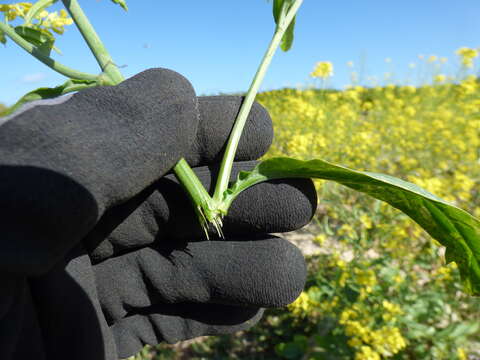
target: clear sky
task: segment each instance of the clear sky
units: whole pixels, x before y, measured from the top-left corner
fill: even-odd
[[[364,82],[370,75],[382,79],[386,72],[393,73],[396,81],[405,81],[410,77],[415,84],[418,73],[425,72],[417,55],[445,57],[449,59],[442,72],[450,72],[456,62],[455,50],[463,46],[480,48],[480,2],[476,0],[405,0],[401,1],[359,0],[305,0],[298,14],[293,48],[287,53],[277,52],[262,87],[263,90],[312,85],[309,75],[317,61],[332,61],[335,73],[328,86],[341,88],[350,82],[349,75],[352,69],[347,66],[347,61],[354,61],[354,70],[362,74]],[[191,81],[198,94],[217,94],[221,92],[238,92],[246,90],[270,39],[274,28],[271,12],[271,4],[264,0],[227,1],[223,0],[195,1],[127,0],[130,11],[126,12],[108,0],[81,0],[81,4],[126,78],[150,67],[166,67],[180,72]],[[2,73],[0,80],[0,102],[10,105],[26,92],[41,86],[54,86],[62,83],[64,78],[30,56],[10,40],[6,47],[0,46],[0,62]],[[98,73],[98,66],[73,24],[56,43],[64,55],[54,57],[66,65],[89,73]],[[418,63],[415,69],[409,68],[410,63]],[[54,7],[61,8],[61,2]]]

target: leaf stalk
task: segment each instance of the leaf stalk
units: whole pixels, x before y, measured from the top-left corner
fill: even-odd
[[[62,64],[48,56],[44,54],[40,51],[33,45],[24,39],[19,35],[15,31],[11,26],[0,21],[0,31],[4,32],[7,36],[27,52],[46,65],[57,72],[67,77],[76,79],[87,80],[98,80],[99,75],[91,74],[79,71],[68,67]]]
[[[219,208],[218,204],[213,200],[184,158],[181,158],[175,166],[174,171],[179,181],[185,189],[194,205],[194,208],[201,226],[206,234],[207,239],[209,238],[208,229],[210,224],[212,224],[218,234],[223,238],[223,234],[221,230],[222,224],[222,218],[224,214]]]
[[[113,61],[109,53],[82,9],[77,0],[62,0],[63,3],[79,30],[101,68],[103,73],[105,73],[111,81],[111,85],[115,85],[118,84],[124,80],[123,76],[116,65]]]
[[[267,70],[287,28],[294,18],[303,0],[296,0],[289,9],[287,13],[283,13],[276,27],[275,32],[259,66],[240,109],[231,132],[221,164],[213,198],[215,202],[220,203],[223,201],[224,194],[227,189],[235,155],[242,133],[245,124],[254,101]]]

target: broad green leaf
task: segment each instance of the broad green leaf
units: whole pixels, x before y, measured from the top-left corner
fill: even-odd
[[[126,11],[128,11],[128,8],[125,0],[110,0],[114,3],[119,5]]]
[[[25,16],[25,25],[27,25],[31,23],[34,18],[39,14],[46,8],[52,5],[58,1],[59,0],[38,0],[38,1],[34,3]]]
[[[97,81],[93,80],[86,80],[70,79],[61,85],[53,88],[39,88],[28,93],[23,96],[11,107],[7,111],[4,115],[8,115],[12,113],[18,109],[22,105],[28,102],[32,101],[52,98],[60,96],[71,92],[93,87],[98,85]]]
[[[15,32],[19,35],[24,39],[37,47],[37,49],[45,55],[49,56],[51,51],[54,46],[55,39],[51,33],[44,29],[38,29],[23,25],[14,27]]]
[[[277,26],[278,26],[294,2],[294,0],[274,0],[273,5],[273,14],[274,20]],[[280,47],[284,52],[288,51],[291,47],[293,43],[294,35],[295,17],[294,17],[284,34],[281,42]]]
[[[441,199],[416,185],[388,175],[354,170],[321,160],[304,161],[283,157],[266,160],[257,165],[252,171],[240,173],[235,184],[225,192],[224,200],[228,207],[236,196],[242,191],[255,184],[272,179],[285,178],[315,178],[331,180],[386,202],[405,213],[421,226],[428,233],[446,247],[446,262],[455,261],[460,271],[465,290],[469,294],[480,295],[480,221],[465,211]]]

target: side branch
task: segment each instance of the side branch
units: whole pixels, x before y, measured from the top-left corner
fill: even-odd
[[[16,43],[27,52],[46,65],[57,72],[69,78],[72,78],[86,80],[98,80],[98,75],[91,74],[78,71],[74,69],[68,67],[58,62],[40,51],[33,45],[24,39],[19,35],[15,31],[12,27],[0,21],[0,31],[4,32],[8,37]]]

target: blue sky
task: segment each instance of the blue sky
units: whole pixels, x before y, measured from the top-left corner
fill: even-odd
[[[297,18],[296,37],[292,50],[287,53],[277,52],[262,87],[263,90],[312,85],[309,75],[317,61],[332,61],[335,72],[328,85],[332,87],[341,88],[348,84],[351,70],[346,63],[353,60],[355,71],[361,74],[364,82],[370,77],[376,76],[381,83],[385,73],[393,73],[394,80],[404,82],[410,79],[414,85],[419,75],[429,73],[418,55],[445,57],[449,59],[442,72],[452,72],[458,62],[453,52],[461,46],[480,48],[480,2],[476,0],[405,0],[401,1],[357,0],[341,1],[305,0]],[[271,4],[264,0],[227,1],[223,0],[195,1],[128,1],[129,11],[125,12],[108,0],[79,1],[126,78],[150,67],[166,67],[180,72],[191,81],[198,94],[217,94],[221,92],[237,92],[246,90],[272,35],[273,27]],[[0,102],[10,105],[26,92],[41,86],[54,86],[63,82],[64,78],[30,56],[10,40],[6,47],[0,46],[0,63],[2,70],[0,81]],[[70,26],[56,44],[64,54],[55,58],[66,65],[86,72],[98,73],[98,66],[74,26]],[[416,63],[416,69],[409,68],[410,63]],[[61,2],[54,7],[61,8]]]

